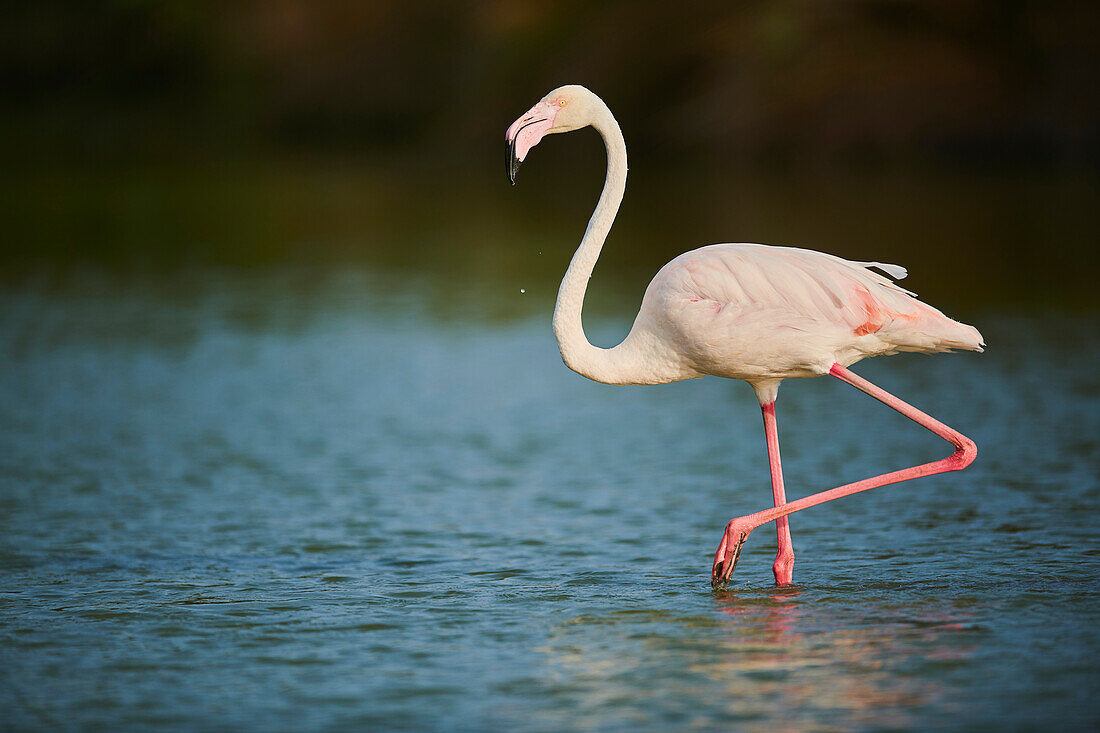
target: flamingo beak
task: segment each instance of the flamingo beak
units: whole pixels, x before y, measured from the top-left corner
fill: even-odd
[[[508,159],[507,163],[509,179],[514,186],[519,167],[528,153],[550,130],[553,125],[553,112],[540,103],[512,124],[506,132],[506,141],[508,145]]]
[[[508,175],[511,183],[514,187],[516,180],[516,175],[522,162],[516,155],[516,141],[513,137],[508,143]]]

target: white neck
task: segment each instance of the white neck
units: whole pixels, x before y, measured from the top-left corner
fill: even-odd
[[[611,349],[597,348],[586,339],[582,323],[582,307],[588,283],[624,195],[627,173],[627,162],[625,142],[619,125],[605,105],[600,103],[591,125],[602,135],[607,151],[607,169],[604,187],[583,238],[574,255],[560,286],[553,319],[553,327],[563,360],[568,367],[582,375],[596,381],[614,384],[671,382],[670,376],[660,376],[653,372],[660,366],[652,360],[653,341],[636,326],[622,343]]]

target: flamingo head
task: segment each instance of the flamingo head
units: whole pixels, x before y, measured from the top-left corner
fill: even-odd
[[[597,105],[603,105],[598,97],[583,86],[567,85],[555,89],[544,97],[527,112],[510,125],[506,132],[506,141],[508,145],[508,171],[510,179],[514,186],[517,171],[527,154],[545,135],[573,131],[591,124]]]

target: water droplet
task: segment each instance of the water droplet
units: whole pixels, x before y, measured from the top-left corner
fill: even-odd
[[[525,289],[521,288],[520,290],[521,294],[525,293],[526,291]]]

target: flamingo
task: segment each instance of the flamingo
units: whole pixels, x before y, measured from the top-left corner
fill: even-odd
[[[978,449],[972,440],[847,369],[862,358],[901,352],[944,352],[956,349],[983,351],[983,338],[976,328],[953,320],[892,281],[906,277],[904,267],[877,262],[856,262],[812,250],[756,244],[713,244],[681,254],[665,265],[648,285],[632,328],[621,344],[604,350],[589,343],[582,327],[582,308],[587,284],[624,195],[627,170],[626,147],[620,127],[604,101],[583,86],[569,85],[553,90],[507,128],[508,174],[514,186],[517,170],[531,149],[546,135],[594,127],[606,144],[607,168],[602,194],[560,285],[552,323],[562,359],[569,368],[590,379],[607,384],[660,384],[710,375],[743,380],[753,388],[762,410],[773,495],[773,508],[729,520],[711,566],[712,587],[721,588],[729,582],[748,536],[759,525],[776,522],[778,551],[772,568],[777,586],[793,583],[794,554],[788,514],[851,494],[915,478],[964,469],[974,461]],[[954,453],[943,459],[868,478],[789,502],[785,498],[775,408],[778,387],[783,379],[828,375],[845,381],[954,445]]]

